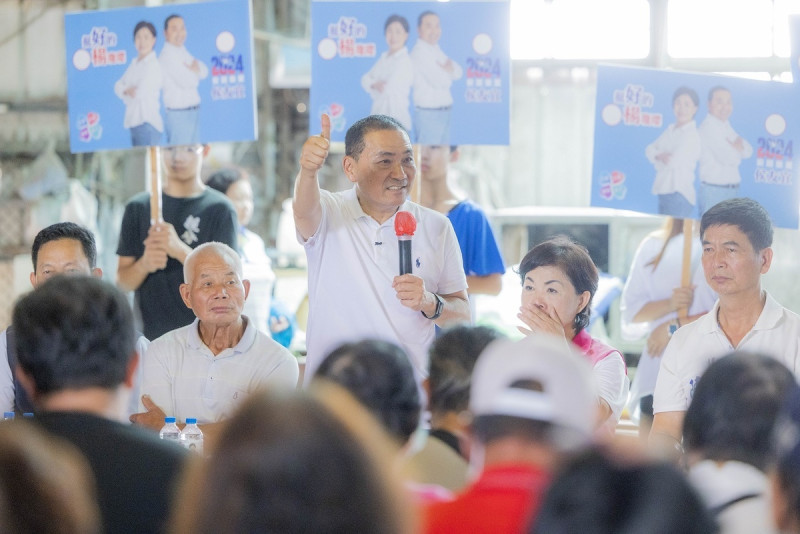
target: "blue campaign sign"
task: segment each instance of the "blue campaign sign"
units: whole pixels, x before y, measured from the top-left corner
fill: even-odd
[[[181,145],[219,141],[245,141],[256,139],[256,115],[250,3],[246,0],[224,0],[215,2],[81,12],[65,14],[65,22],[70,148],[73,153],[112,149],[124,149],[134,146]]]
[[[797,167],[793,162],[794,142],[800,140],[800,125],[796,104],[796,90],[793,85],[713,75],[628,67],[599,66],[597,76],[597,87],[591,205],[697,219],[712,205],[726,198],[749,197],[763,204],[778,227],[797,228],[800,202]]]
[[[327,113],[332,119],[331,140],[342,141],[350,125],[367,115],[380,113],[394,117],[409,131],[412,142],[422,144],[482,144],[507,145],[509,141],[510,58],[509,53],[509,8],[506,0],[436,2],[432,1],[374,2],[316,0],[312,2],[312,80],[310,94],[310,132],[318,132],[320,114]]]

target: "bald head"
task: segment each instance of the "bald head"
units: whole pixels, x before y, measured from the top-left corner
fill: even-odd
[[[185,258],[183,271],[184,283],[190,284],[196,275],[195,270],[195,266],[199,258],[204,258],[215,257],[223,260],[241,279],[243,276],[243,271],[241,259],[238,253],[226,244],[219,242],[207,242],[197,247]]]
[[[242,265],[238,253],[225,244],[213,242],[200,245],[188,255],[184,264],[184,274],[185,282],[179,287],[181,296],[187,307],[191,309],[202,325],[220,326],[241,325],[241,314],[245,300],[249,292],[249,281],[243,280]]]

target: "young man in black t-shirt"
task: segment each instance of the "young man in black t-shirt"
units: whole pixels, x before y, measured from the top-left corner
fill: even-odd
[[[119,257],[117,283],[123,289],[135,292],[135,302],[142,322],[144,335],[152,341],[170,330],[187,325],[194,320],[194,314],[182,301],[178,289],[183,280],[183,260],[191,250],[204,242],[219,241],[236,249],[236,212],[226,196],[205,186],[200,175],[203,157],[209,150],[207,145],[173,146],[162,149],[166,178],[162,193],[163,221],[150,225],[150,193],[142,192],[133,197],[126,206],[122,222],[117,253]]]

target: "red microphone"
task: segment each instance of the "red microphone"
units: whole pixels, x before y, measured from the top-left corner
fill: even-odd
[[[395,231],[398,238],[399,252],[399,267],[400,275],[406,274],[412,272],[412,262],[411,239],[416,229],[416,220],[410,212],[404,211],[398,211],[395,216]]]

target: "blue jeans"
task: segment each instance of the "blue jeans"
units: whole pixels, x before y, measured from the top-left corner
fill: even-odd
[[[416,142],[422,145],[450,145],[450,118],[451,108],[433,109],[415,107],[415,122]]]
[[[140,125],[130,128],[131,140],[133,146],[155,146],[160,145],[162,133],[149,123],[144,123]]]
[[[694,214],[694,205],[690,203],[682,194],[676,192],[668,194],[658,194],[658,208],[659,214],[667,215],[679,218],[693,218]]]
[[[698,199],[698,204],[700,215],[704,214],[707,209],[724,200],[735,198],[739,196],[739,183],[733,186],[708,184],[700,181]]]
[[[166,109],[166,117],[165,124],[167,136],[167,144],[171,146],[182,145],[194,145],[199,143],[199,107],[177,110],[171,109]]]

